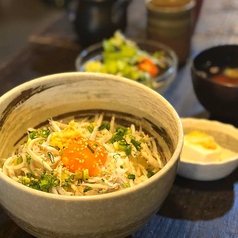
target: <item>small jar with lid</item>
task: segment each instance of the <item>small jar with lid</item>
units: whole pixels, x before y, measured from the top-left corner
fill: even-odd
[[[194,11],[196,3],[195,0],[146,0],[147,18],[147,38],[163,43],[169,46],[174,50],[178,57],[180,65],[184,65],[187,61],[190,55],[191,41],[194,25]]]

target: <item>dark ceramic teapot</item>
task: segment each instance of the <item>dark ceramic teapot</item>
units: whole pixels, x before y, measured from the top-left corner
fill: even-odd
[[[76,8],[74,24],[74,27],[79,36],[80,43],[84,46],[87,46],[101,41],[106,38],[108,38],[113,35],[114,32],[119,29],[124,32],[127,24],[127,8],[131,0],[78,0],[78,4]]]

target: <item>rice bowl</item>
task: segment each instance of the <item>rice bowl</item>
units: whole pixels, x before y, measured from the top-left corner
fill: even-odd
[[[83,196],[94,195],[112,192],[128,188],[136,185],[148,179],[163,168],[171,156],[170,150],[165,143],[161,143],[162,140],[146,133],[144,129],[143,121],[137,122],[141,125],[130,124],[129,126],[123,126],[117,123],[118,119],[114,112],[112,115],[110,121],[105,120],[108,113],[95,114],[91,120],[89,118],[90,113],[86,112],[87,117],[75,120],[71,120],[68,124],[62,121],[56,121],[49,118],[49,125],[42,128],[28,128],[28,134],[26,142],[22,145],[9,157],[5,159],[0,159],[3,165],[1,170],[12,179],[28,187],[42,191],[61,195],[76,196]],[[158,147],[164,149],[160,151]]]
[[[146,87],[130,80],[111,75],[87,73],[66,73],[68,74],[51,75],[28,82],[12,90],[0,98],[1,107],[1,127],[0,142],[4,150],[0,151],[0,158],[7,158],[25,139],[26,128],[39,126],[51,117],[57,117],[61,115],[75,115],[78,111],[93,110],[112,110],[122,113],[128,113],[148,121],[157,127],[159,132],[171,150],[171,157],[165,166],[152,177],[138,185],[112,193],[96,195],[88,197],[84,196],[76,197],[45,193],[22,185],[11,179],[0,171],[0,201],[9,216],[21,227],[36,237],[124,237],[131,234],[148,220],[159,208],[169,192],[176,175],[178,162],[182,146],[183,136],[181,123],[177,114],[170,104],[160,95]]]

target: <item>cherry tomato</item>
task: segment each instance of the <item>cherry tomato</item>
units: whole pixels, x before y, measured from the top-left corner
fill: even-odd
[[[159,69],[156,64],[155,64],[150,60],[146,58],[144,58],[144,60],[143,58],[137,66],[139,69],[147,72],[153,77],[156,77],[154,76],[158,75],[159,71]]]

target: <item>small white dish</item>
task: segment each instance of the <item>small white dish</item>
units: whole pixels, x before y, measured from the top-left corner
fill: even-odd
[[[192,131],[200,131],[212,136],[217,144],[223,148],[230,150],[235,153],[232,156],[226,159],[219,160],[219,159],[212,161],[198,161],[192,156],[189,158],[183,158],[183,151],[182,151],[177,173],[181,176],[186,178],[191,179],[202,181],[208,181],[217,180],[225,177],[232,173],[236,169],[238,165],[238,129],[233,126],[229,124],[222,123],[217,121],[213,121],[205,119],[187,118],[181,118],[182,123],[184,131],[184,135]]]

